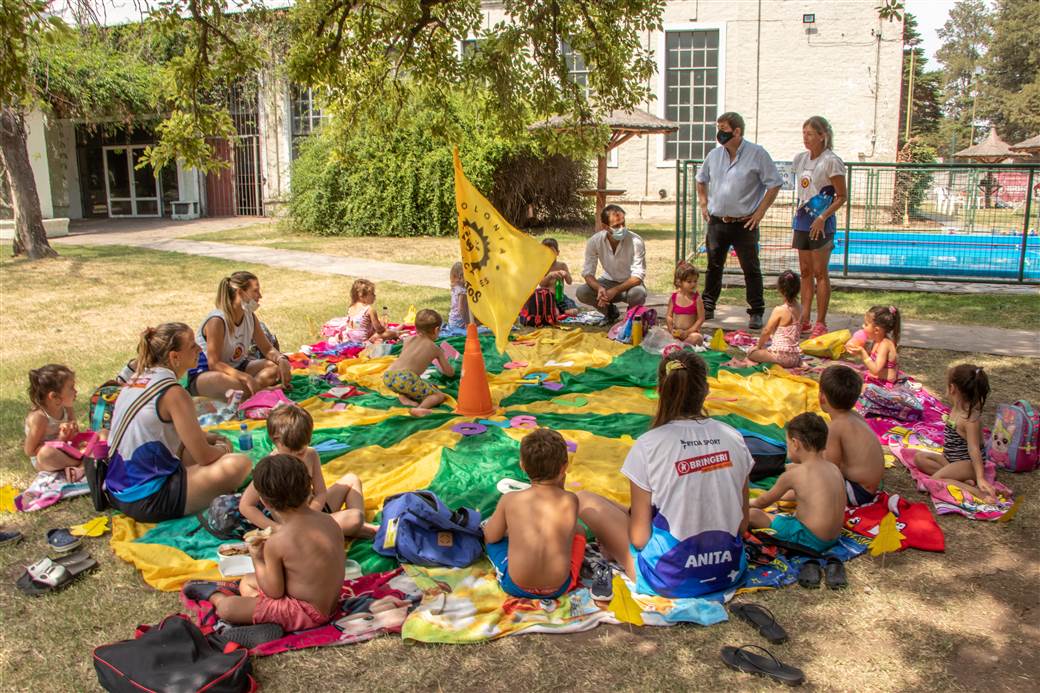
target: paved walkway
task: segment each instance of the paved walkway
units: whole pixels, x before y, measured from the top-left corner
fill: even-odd
[[[442,267],[407,264],[283,249],[185,239],[179,236],[240,227],[262,220],[234,219],[200,219],[194,222],[171,223],[167,221],[142,228],[140,224],[122,227],[109,221],[95,229],[85,224],[75,228],[70,236],[54,240],[61,244],[90,245],[123,245],[209,257],[316,273],[346,276],[364,276],[374,281],[391,281],[403,284],[448,289],[447,276]],[[979,326],[952,329],[947,323],[923,321],[904,321],[902,344],[906,346],[1035,358],[1040,359],[1040,332]],[[708,326],[729,329],[747,329],[747,317],[743,306],[717,306],[715,320],[707,322]],[[828,318],[828,326],[834,330],[848,328],[854,331],[861,326],[862,316],[830,314]],[[648,301],[662,313],[667,301],[667,295],[652,295]]]

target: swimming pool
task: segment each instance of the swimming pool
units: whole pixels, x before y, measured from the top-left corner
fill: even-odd
[[[1018,279],[1023,240],[1021,233],[1014,235],[955,233],[951,234],[894,232],[850,231],[848,237],[848,273],[909,274],[935,276],[985,278]],[[1040,281],[1040,238],[1031,234],[1027,239],[1024,277],[1026,281]],[[839,230],[835,238],[835,246],[829,266],[832,272],[842,272],[845,267],[845,233]]]

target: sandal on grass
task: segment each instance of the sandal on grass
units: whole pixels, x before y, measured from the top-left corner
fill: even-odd
[[[64,588],[82,574],[91,570],[98,565],[97,561],[84,551],[77,552],[55,559],[45,558],[26,568],[25,572],[17,579],[16,586],[24,593],[31,596],[37,596]]]
[[[232,596],[237,596],[239,593],[237,585],[231,582],[205,581],[203,580],[190,580],[183,585],[182,590],[182,594],[187,598],[196,601],[209,601],[213,594],[218,593],[223,593]]]
[[[79,547],[81,543],[81,539],[71,534],[68,528],[56,528],[48,531],[46,536],[49,547],[56,552],[63,553],[74,550]]]
[[[790,686],[798,686],[805,682],[805,675],[801,670],[781,662],[769,651],[763,648],[752,645],[746,645],[738,648],[728,646],[721,648],[721,656],[725,664],[730,668],[734,670],[767,677]],[[749,651],[751,649],[759,650],[768,656],[763,656]]]
[[[779,625],[771,611],[761,605],[749,603],[740,603],[730,605],[730,612],[756,628],[759,634],[773,644],[780,644],[788,640],[788,635],[783,627]]]
[[[834,557],[828,559],[824,569],[826,586],[831,589],[841,589],[847,587],[848,585],[844,563]]]
[[[815,561],[811,560],[802,565],[798,575],[798,584],[802,587],[808,589],[818,589],[823,576],[820,565]]]
[[[269,623],[261,623],[252,625],[232,626],[220,631],[219,638],[226,643],[233,642],[247,649],[251,649],[258,646],[284,637],[285,633],[282,627],[277,624]]]

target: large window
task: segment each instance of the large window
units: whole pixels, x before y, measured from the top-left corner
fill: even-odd
[[[719,111],[719,30],[670,31],[666,33],[665,71],[666,75],[665,114],[667,119],[680,123],[678,132],[665,135],[665,159],[703,159],[715,145],[716,126],[715,121]]]
[[[321,111],[317,104],[313,88],[294,85],[291,92],[291,120],[292,154],[293,159],[297,158],[302,139],[314,132],[328,116]]]

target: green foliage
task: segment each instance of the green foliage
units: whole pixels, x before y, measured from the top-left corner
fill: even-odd
[[[993,39],[984,61],[986,69],[982,92],[984,96],[980,101],[980,111],[991,120],[1005,140],[1012,144],[1040,133],[1040,30],[1040,2],[1023,2],[1019,0],[999,0],[993,27]]]
[[[934,176],[930,171],[910,170],[901,170],[896,173],[891,211],[892,223],[897,223],[914,215],[927,194]],[[937,159],[937,154],[934,148],[914,137],[902,147],[897,156],[897,161],[915,163],[934,163]]]
[[[38,102],[33,65],[38,56],[46,51],[68,28],[58,17],[48,13],[49,0],[4,0],[0,5],[0,105],[30,107]]]
[[[944,108],[946,115],[968,127],[974,98],[977,92],[976,69],[981,66],[982,57],[992,38],[992,14],[983,0],[958,0],[951,10],[948,19],[937,33],[944,43],[936,52],[936,58],[942,66],[944,78]]]
[[[911,137],[927,136],[935,130],[941,117],[941,73],[937,71],[926,71],[928,60],[923,49],[920,45],[921,39],[916,18],[912,13],[905,13],[903,40],[903,71],[899,131],[900,136],[899,145],[905,144],[906,108],[911,78],[911,66],[913,70],[913,103],[911,111]]]
[[[511,221],[523,223],[528,202],[534,203],[537,212],[576,217],[587,211],[587,204],[576,191],[587,182],[587,166],[573,165],[568,168],[585,174],[549,177],[538,183],[527,177],[522,185],[507,173],[509,165],[537,166],[540,162],[533,141],[501,138],[495,125],[481,116],[479,104],[462,95],[453,95],[435,104],[418,92],[405,95],[404,105],[384,104],[382,109],[394,111],[353,125],[341,120],[331,122],[305,144],[293,167],[289,212],[294,229],[324,235],[449,235],[456,232],[456,223],[451,142],[460,142],[460,153],[467,178],[504,212],[516,213]],[[399,126],[389,131],[381,127],[392,114]],[[545,191],[545,182],[562,179],[564,183]]]

